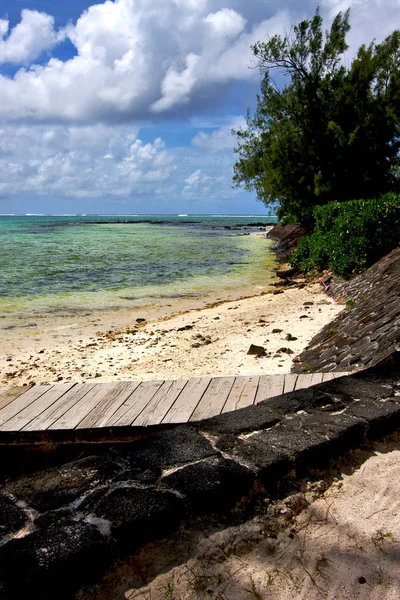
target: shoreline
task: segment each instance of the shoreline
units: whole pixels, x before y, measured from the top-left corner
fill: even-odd
[[[100,382],[130,380],[169,379],[184,379],[203,376],[281,374],[290,372],[293,359],[322,327],[336,316],[344,308],[323,293],[319,284],[312,281],[300,289],[295,287],[263,291],[259,294],[241,298],[184,299],[171,306],[165,305],[156,310],[130,309],[109,315],[98,311],[90,311],[74,323],[52,323],[52,327],[14,330],[0,360],[0,384],[11,386],[65,382]],[[265,347],[266,356],[258,357],[246,354],[251,344]],[[273,285],[266,283],[266,288]]]

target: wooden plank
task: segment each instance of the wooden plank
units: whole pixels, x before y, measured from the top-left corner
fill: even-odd
[[[340,377],[349,375],[349,373],[347,372],[335,372],[333,373],[334,377],[334,378],[338,378]]]
[[[134,421],[132,426],[144,426],[160,424],[173,404],[184,389],[188,381],[186,380],[178,380],[174,381],[165,381],[153,397],[149,403]]]
[[[77,429],[100,427],[105,427],[109,425],[109,421],[120,407],[136,389],[140,385],[141,381],[135,381],[133,382],[119,382],[92,410],[78,425]]]
[[[220,414],[235,381],[235,377],[218,377],[213,379],[201,399],[189,420],[194,421],[200,420]]]
[[[318,384],[322,382],[323,374],[324,373],[312,373],[311,376],[311,386]]]
[[[134,392],[115,413],[109,422],[112,426],[130,426],[133,422],[152,399],[155,394],[164,382],[162,379],[158,381],[148,381],[142,382]]]
[[[309,387],[310,388],[312,375],[310,374],[306,374],[302,373],[304,374],[299,374],[296,382],[295,389],[295,390],[302,389]]]
[[[283,394],[284,385],[285,379],[285,375],[266,375],[264,376],[260,376],[260,380],[255,401],[256,404],[261,401],[267,399]]]
[[[184,389],[167,413],[161,422],[162,424],[173,423],[187,423],[193,413],[212,380],[210,377],[203,377],[201,378],[193,378],[188,381]]]
[[[103,383],[99,384],[94,384],[93,387],[66,412],[56,421],[47,429],[53,430],[74,429],[86,416],[116,385],[116,383]]]
[[[37,399],[53,386],[43,385],[38,385],[30,388],[28,390],[6,406],[0,410],[0,425],[1,425],[13,417],[36,400]]]
[[[9,390],[9,387],[4,386],[0,386],[0,398],[1,396],[4,392],[5,392]]]
[[[19,431],[31,421],[51,406],[75,385],[74,383],[66,383],[64,384],[56,385],[52,387],[33,402],[13,417],[1,425],[0,426],[0,431]]]
[[[43,431],[51,427],[51,425],[61,417],[93,389],[96,384],[92,383],[90,384],[77,384],[72,388],[63,396],[29,423],[21,430],[25,431]]]
[[[330,372],[326,373],[323,373],[322,380],[324,382],[329,381],[334,379],[335,377],[334,373]]]
[[[2,393],[0,397],[0,410],[12,402],[17,398],[29,390],[31,386],[27,387],[28,386],[19,386],[17,387],[13,387]]]
[[[291,392],[295,390],[295,386],[297,379],[298,375],[289,373],[284,376],[285,381],[284,382],[284,393],[286,393]]]
[[[233,411],[253,404],[256,396],[259,380],[259,376],[250,377],[240,376],[235,378],[234,383],[223,408],[222,413]]]

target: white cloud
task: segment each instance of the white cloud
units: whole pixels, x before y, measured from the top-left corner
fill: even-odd
[[[116,119],[141,118],[152,113],[163,114],[176,111],[183,105],[197,102],[197,95],[205,92],[208,97],[215,86],[233,80],[248,79],[256,74],[248,68],[251,52],[249,45],[270,25],[268,20],[253,28],[239,12],[230,8],[215,6],[211,12],[206,3],[187,3],[162,0],[155,0],[150,3],[139,0],[115,0],[91,6],[80,17],[75,25],[68,25],[63,32],[76,48],[76,56],[63,61],[53,57],[46,63],[19,69],[13,78],[1,76],[2,100],[0,107],[0,116],[11,119],[77,121],[112,121]],[[39,27],[35,34],[42,40],[41,49],[54,43],[55,36],[52,17],[45,15],[49,29],[47,37]],[[25,11],[21,23],[14,28],[15,32],[34,11]],[[273,29],[276,18],[270,20]],[[11,41],[12,33],[4,43]],[[282,24],[282,15],[277,20]],[[29,57],[26,50],[23,57]]]
[[[396,29],[400,28],[400,0],[322,0],[321,6],[323,13],[327,13],[328,19],[333,19],[339,11],[345,12],[350,7],[350,19],[351,29],[347,37],[350,47],[348,53],[348,58],[350,62],[355,55],[360,44],[368,44],[374,40],[380,42]]]
[[[49,126],[9,126],[0,128],[0,168],[2,175],[0,193],[4,196],[11,196],[25,193],[72,197],[128,196],[145,192],[149,186],[167,182],[177,167],[175,157],[164,148],[164,143],[159,137],[151,143],[145,143],[138,138],[136,128],[118,127],[109,127],[101,125],[83,127]]]
[[[228,124],[224,125],[210,133],[200,132],[192,139],[192,145],[206,152],[214,153],[229,150],[233,150],[237,144],[236,137],[232,133],[232,129],[236,130],[247,127],[245,117],[239,116],[237,117],[233,117]]]
[[[6,38],[9,28],[9,21],[5,19],[0,20],[0,63],[14,63],[18,64],[33,60],[39,57],[42,52],[49,50],[53,47],[62,36],[54,31],[54,18],[46,13],[26,9],[21,11],[21,21],[10,32]]]

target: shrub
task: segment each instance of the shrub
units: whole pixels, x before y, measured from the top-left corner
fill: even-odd
[[[377,199],[361,200],[355,200],[344,202],[331,202],[323,206],[315,207],[314,212],[315,224],[313,233],[301,239],[297,248],[290,261],[294,267],[304,272],[316,270],[330,269],[338,275],[346,279],[364,270],[400,244],[400,196],[389,193]]]

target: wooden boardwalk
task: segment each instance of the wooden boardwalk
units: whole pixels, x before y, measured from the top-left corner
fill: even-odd
[[[31,432],[65,432],[129,427],[138,428],[193,422],[249,406],[272,397],[327,381],[346,373],[316,373],[312,374],[294,374],[263,376],[252,376],[206,377],[181,380],[132,381],[107,383],[70,383],[13,388],[0,387],[0,435],[13,432],[24,434]]]

